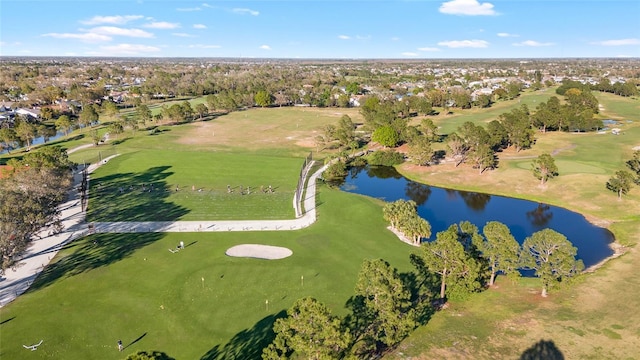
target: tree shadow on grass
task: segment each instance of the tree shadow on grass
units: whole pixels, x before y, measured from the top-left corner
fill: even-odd
[[[522,353],[519,360],[565,360],[564,356],[552,340],[540,340]]]
[[[109,265],[130,256],[134,251],[158,240],[165,235],[161,233],[105,233],[101,234],[96,234],[76,240],[75,243],[75,250],[70,254],[62,256],[59,260],[51,264],[44,269],[29,288],[29,292],[38,290],[47,286],[62,278],[69,277],[80,274],[87,271]]]
[[[269,315],[258,322],[250,329],[245,329],[237,334],[226,344],[222,348],[219,344],[209,350],[206,354],[202,356],[200,360],[234,360],[257,359],[261,359],[262,350],[270,344],[276,336],[273,330],[273,324],[277,319],[286,317],[286,311],[283,310],[274,315]]]
[[[190,211],[185,208],[166,201],[173,191],[167,183],[165,179],[174,173],[168,171],[170,166],[160,166],[147,169],[140,173],[122,173],[109,175],[102,177],[92,178],[90,184],[90,198],[87,217],[90,221],[175,221]]]

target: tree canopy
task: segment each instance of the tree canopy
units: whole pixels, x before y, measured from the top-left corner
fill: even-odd
[[[459,240],[459,232],[458,226],[454,224],[444,231],[437,233],[435,241],[425,243],[422,247],[421,257],[426,267],[430,272],[440,275],[440,296],[442,300],[447,296],[462,297],[471,292],[478,291],[481,287],[480,279],[481,275],[481,265],[465,251],[463,244]]]
[[[343,328],[339,317],[332,315],[330,310],[323,304],[311,297],[306,297],[296,301],[292,307],[287,311],[287,317],[276,320],[273,329],[276,335],[275,339],[263,352],[262,359],[286,359],[293,355],[299,358],[318,360],[328,360],[342,358],[345,352],[351,344],[351,334]]]
[[[395,147],[398,143],[400,139],[399,135],[393,127],[389,125],[385,125],[379,127],[374,131],[372,136],[372,140],[377,142],[386,147]]]
[[[408,335],[416,326],[415,313],[411,305],[411,293],[402,281],[396,269],[382,259],[375,260],[365,260],[362,265],[356,285],[355,296],[350,302],[353,310],[353,315],[351,319],[351,325],[356,343],[356,352],[377,350],[380,344],[392,346],[398,343]]]
[[[520,252],[520,245],[515,239],[507,226],[502,223],[495,221],[489,221],[483,228],[484,238],[477,237],[474,243],[483,256],[488,262],[491,272],[489,286],[493,286],[497,272],[501,272],[507,275],[516,277],[520,275],[518,271]]]
[[[46,147],[37,151],[31,152],[15,164],[15,168],[10,177],[0,180],[0,253],[3,269],[11,265],[17,255],[26,249],[33,236],[47,224],[56,223],[59,215],[58,204],[64,200],[67,189],[71,186],[70,168],[72,164],[68,159],[66,152],[59,147]]]
[[[532,161],[532,171],[534,176],[541,181],[541,186],[549,179],[554,177],[558,175],[558,169],[552,156],[545,152]]]
[[[617,193],[619,200],[623,194],[627,194],[631,189],[632,185],[634,181],[634,176],[629,172],[625,170],[620,170],[615,173],[615,176],[611,177],[606,184],[607,189]]]
[[[544,229],[533,234],[524,241],[522,248],[521,264],[526,268],[534,270],[536,275],[542,280],[542,296],[545,298],[550,287],[578,274],[584,269],[584,263],[580,260],[576,260],[577,248],[572,245],[565,236],[551,229]]]

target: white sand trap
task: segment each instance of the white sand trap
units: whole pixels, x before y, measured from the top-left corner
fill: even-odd
[[[226,255],[236,257],[243,257],[265,259],[269,259],[269,260],[286,258],[292,255],[293,253],[290,249],[282,247],[264,245],[254,244],[241,244],[227,249]]]

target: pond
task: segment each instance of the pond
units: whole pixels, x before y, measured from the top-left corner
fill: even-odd
[[[578,248],[577,258],[582,259],[587,268],[614,254],[609,244],[614,241],[614,236],[609,230],[592,225],[580,214],[561,208],[531,201],[479,193],[446,189],[422,184],[407,179],[391,167],[353,167],[340,187],[343,191],[365,195],[391,202],[399,199],[412,200],[418,204],[418,213],[430,223],[432,228],[431,240],[435,239],[435,233],[445,230],[452,224],[467,220],[476,225],[481,230],[488,221],[498,221],[507,225],[518,242],[522,243],[526,237],[542,229],[549,228],[561,233]]]
[[[41,136],[37,137],[31,141],[31,145],[32,147],[38,145],[50,142],[56,140],[57,140],[65,136],[64,132],[59,131],[54,134],[56,135],[48,136]],[[0,154],[3,154],[8,153],[8,150],[1,150]],[[16,150],[18,149],[13,149],[10,151]]]

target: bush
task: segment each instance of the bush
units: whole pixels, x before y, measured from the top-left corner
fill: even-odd
[[[345,163],[341,161],[337,161],[328,167],[325,171],[323,175],[324,178],[328,180],[333,180],[340,179],[344,178],[347,174],[347,168]]]
[[[356,167],[362,167],[366,165],[367,165],[367,160],[363,157],[356,157],[349,161],[349,166]]]
[[[404,162],[404,155],[393,150],[384,150],[382,151],[376,151],[368,156],[367,160],[370,165],[381,166],[391,166],[400,164]]]
[[[163,352],[155,351],[150,352],[144,351],[140,351],[138,352],[127,356],[125,360],[176,360]]]

